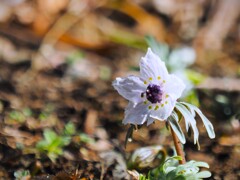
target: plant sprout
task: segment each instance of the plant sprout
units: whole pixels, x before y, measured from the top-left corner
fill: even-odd
[[[94,143],[94,140],[86,134],[77,132],[76,129],[75,125],[71,122],[68,122],[60,133],[56,133],[54,130],[50,129],[46,129],[43,131],[43,135],[44,139],[43,139],[36,144],[36,147],[39,152],[44,153],[48,156],[51,161],[55,163],[57,158],[64,153],[64,148],[70,144],[71,142],[72,137],[76,135],[76,133],[79,138],[81,143]]]
[[[70,138],[69,136],[60,136],[54,132],[54,131],[50,129],[47,129],[43,131],[44,139],[38,142],[36,146],[37,149],[41,152],[46,152],[48,157],[49,157],[52,162],[55,162],[58,156],[63,154],[63,147],[68,145],[69,144],[71,139]]]
[[[169,158],[160,166],[150,171],[147,176],[140,175],[139,179],[142,180],[153,180],[157,179],[162,180],[173,180],[177,179],[182,180],[195,180],[199,179],[208,178],[212,175],[211,174],[210,172],[205,170],[200,172],[200,168],[209,168],[208,164],[204,162],[200,162],[194,161],[192,160],[186,163],[187,164],[178,165],[177,160],[181,157],[175,156],[170,158]]]

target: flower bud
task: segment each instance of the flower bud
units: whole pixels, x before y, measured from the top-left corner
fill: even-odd
[[[149,146],[147,147],[140,148],[136,150],[135,150],[130,159],[128,163],[128,168],[131,169],[138,169],[153,168],[159,165],[160,165],[161,162],[165,161],[166,155],[166,150],[161,146]]]

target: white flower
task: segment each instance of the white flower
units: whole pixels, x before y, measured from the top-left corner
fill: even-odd
[[[117,78],[113,83],[114,88],[118,91],[118,93],[128,100],[130,101],[125,111],[125,117],[123,121],[124,124],[130,123],[131,124],[144,124],[147,120],[148,125],[152,123],[156,119],[161,121],[166,120],[171,114],[175,106],[177,100],[181,95],[185,87],[184,83],[179,78],[174,75],[168,73],[164,62],[149,48],[146,55],[141,59],[140,64],[140,77],[134,76],[129,76],[125,78]]]

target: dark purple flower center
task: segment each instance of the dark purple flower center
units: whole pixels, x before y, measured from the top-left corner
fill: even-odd
[[[152,103],[160,103],[162,101],[162,97],[163,93],[160,86],[158,85],[153,84],[149,84],[146,91],[146,96],[147,100],[151,102]]]

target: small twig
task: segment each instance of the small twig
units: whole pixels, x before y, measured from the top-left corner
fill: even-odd
[[[105,166],[104,162],[101,162],[101,173],[100,180],[103,180],[104,178],[105,170]]]
[[[185,164],[186,162],[184,153],[181,142],[179,140],[177,136],[171,127],[170,126],[172,136],[173,138],[175,148],[178,156],[179,156],[183,159],[179,160],[180,165],[181,164]]]

